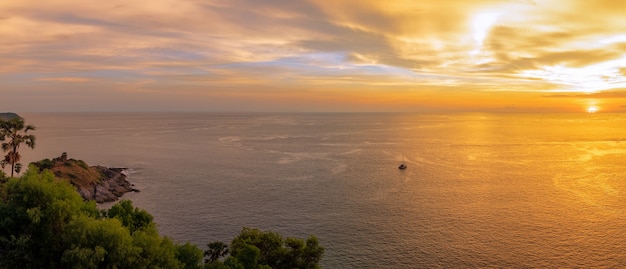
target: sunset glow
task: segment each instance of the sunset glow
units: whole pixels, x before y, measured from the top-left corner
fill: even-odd
[[[587,108],[587,112],[590,113],[594,113],[598,111],[598,107],[592,106],[591,106]]]
[[[580,103],[590,98],[603,102],[603,112],[626,112],[626,4],[620,1],[550,0],[516,1],[438,1],[272,0],[196,1],[192,0],[114,1],[53,0],[44,2],[31,0],[8,0],[0,3],[0,45],[1,111],[142,111],[165,110],[236,111],[462,111],[512,112],[580,112]]]

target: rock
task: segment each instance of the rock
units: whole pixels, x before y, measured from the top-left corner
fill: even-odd
[[[101,181],[97,183],[93,182],[85,186],[77,186],[79,192],[84,199],[89,200],[94,200],[98,203],[101,203],[115,201],[125,193],[134,191],[134,189],[128,180],[126,180],[126,175],[122,173],[123,170],[116,168],[109,168],[101,166],[93,166],[94,169],[103,175],[103,177]]]

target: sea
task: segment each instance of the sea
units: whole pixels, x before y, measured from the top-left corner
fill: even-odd
[[[626,114],[489,114],[347,113],[21,113],[27,123],[36,125],[36,149],[20,148],[24,162],[56,157],[66,152],[70,158],[81,159],[92,165],[127,168],[128,178],[140,192],[122,196],[153,215],[160,233],[179,243],[191,242],[206,250],[206,244],[217,240],[228,242],[245,227],[275,231],[286,237],[305,238],[314,234],[325,249],[320,265],[325,268],[616,268],[626,266]],[[397,168],[403,161],[409,166],[404,171]]]

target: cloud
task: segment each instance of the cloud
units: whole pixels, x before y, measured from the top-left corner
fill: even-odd
[[[589,93],[583,94],[579,93],[559,94],[545,95],[545,97],[554,98],[588,98],[605,99],[609,98],[610,99],[626,99],[626,88],[618,88],[605,91],[593,93]]]
[[[553,1],[549,0],[523,1],[476,0],[472,1],[408,1],[339,0],[335,1],[251,0],[216,1],[210,0],[97,1],[93,0],[20,0],[0,3],[0,55],[3,60],[0,71],[5,86],[0,86],[0,92],[17,85],[26,95],[29,89],[36,92],[46,85],[52,88],[74,87],[79,84],[88,84],[91,91],[104,94],[108,86],[115,92],[120,89],[140,95],[167,92],[202,96],[230,95],[229,91],[244,92],[252,100],[257,97],[268,102],[267,96],[282,93],[299,100],[309,99],[311,93],[327,94],[331,89],[347,100],[357,100],[362,93],[370,99],[391,100],[388,94],[425,93],[444,96],[453,89],[456,94],[492,93],[514,92],[518,93],[589,92],[601,93],[610,89],[626,87],[626,44],[624,6],[620,1]],[[371,89],[366,93],[357,91],[357,87]]]
[[[46,78],[38,78],[39,81],[51,81],[70,82],[85,82],[90,81],[90,79],[82,77],[48,77]]]

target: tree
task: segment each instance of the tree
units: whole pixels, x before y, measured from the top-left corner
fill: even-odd
[[[202,268],[201,263],[203,256],[203,251],[195,245],[193,245],[188,242],[186,244],[177,246],[176,253],[176,259],[182,263],[184,269],[198,269]]]
[[[32,165],[21,178],[11,178],[6,182],[0,184],[0,268],[179,268],[199,269],[202,264],[203,250],[189,244],[180,246],[172,242],[169,238],[160,236],[150,214],[133,206],[130,201],[115,205],[108,211],[100,211],[93,201],[87,202],[83,200],[73,186],[65,181],[59,180],[49,171],[41,172]]]
[[[24,120],[25,119],[17,117],[10,120],[0,120],[0,141],[3,141],[2,146],[2,150],[9,153],[3,158],[6,163],[11,165],[11,177],[13,177],[16,164],[20,161],[21,157],[18,151],[20,145],[24,144],[33,149],[35,145],[35,136],[27,133],[36,128],[32,125],[25,125]]]
[[[208,250],[204,252],[204,255],[208,257],[205,261],[207,263],[212,263],[216,262],[220,258],[224,257],[225,256],[229,253],[228,246],[227,244],[221,241],[217,241],[207,244],[208,248]]]
[[[139,249],[134,247],[133,240],[128,230],[124,228],[119,220],[115,219],[95,219],[84,216],[78,216],[69,223],[67,229],[62,235],[62,240],[64,247],[60,257],[63,264],[69,268],[129,268],[133,266],[132,262],[137,260]],[[35,261],[39,257],[34,257]]]
[[[240,262],[243,266],[244,268],[249,269],[254,269],[259,268],[259,264],[258,261],[260,254],[260,249],[253,245],[243,244],[240,249],[238,249],[237,257]]]
[[[0,268],[173,268],[198,269],[202,268],[203,253],[208,256],[204,265],[204,269],[295,269],[319,268],[318,263],[324,250],[313,235],[306,240],[289,237],[285,239],[278,233],[249,228],[244,228],[238,236],[233,239],[230,247],[220,241],[208,244],[209,249],[205,252],[191,244],[178,245],[168,238],[159,235],[152,217],[148,212],[134,207],[130,201],[125,200],[107,210],[99,210],[94,201],[85,202],[69,182],[57,179],[49,170],[41,172],[33,165],[19,178],[10,178],[0,183]],[[0,179],[5,174],[0,171]]]
[[[153,220],[153,216],[146,211],[138,208],[135,208],[130,200],[122,200],[116,204],[111,207],[107,212],[107,216],[110,218],[116,218],[120,220],[124,226],[130,230],[131,234],[137,231],[142,230],[146,230],[154,226]]]
[[[232,240],[230,250],[233,256],[240,258],[240,251],[244,251],[248,256],[251,252],[247,247],[247,245],[252,245],[259,249],[260,253],[258,263],[268,265],[274,268],[280,262],[282,254],[283,239],[280,234],[270,231],[263,231],[256,229],[244,227],[239,235]]]
[[[20,179],[12,178],[7,182],[2,184],[4,189],[0,201],[0,259],[0,268],[55,268],[62,267],[59,260],[66,248],[63,238],[69,233],[75,233],[72,223],[78,216],[85,216],[93,219],[99,216],[100,212],[97,208],[95,202],[85,202],[71,185],[66,182],[57,182],[53,174],[49,172],[41,173],[33,172],[37,169],[29,169]]]
[[[230,250],[231,255],[223,263],[231,268],[263,268],[286,269],[300,268],[301,269],[312,269],[319,268],[319,262],[324,251],[323,247],[319,246],[318,240],[315,236],[311,236],[305,241],[301,239],[289,237],[284,240],[280,234],[274,232],[244,227],[239,235],[231,241]]]

